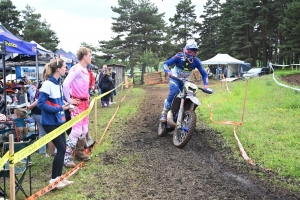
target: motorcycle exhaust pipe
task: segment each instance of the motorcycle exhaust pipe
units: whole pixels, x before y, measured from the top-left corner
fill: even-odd
[[[167,117],[167,122],[171,128],[175,128],[176,126],[176,124],[173,120],[173,114],[171,110],[169,112],[168,110]]]

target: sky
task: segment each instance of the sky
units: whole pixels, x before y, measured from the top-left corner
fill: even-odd
[[[12,0],[18,11],[25,10],[26,5],[36,9],[35,13],[41,13],[41,20],[45,19],[47,23],[51,25],[51,29],[55,31],[60,41],[58,48],[62,48],[67,52],[71,51],[71,52],[76,53],[82,42],[96,46],[98,46],[98,40],[110,40],[115,34],[111,31],[112,17],[118,17],[118,14],[111,11],[111,6],[118,7],[118,0],[74,0],[70,1],[62,0]],[[151,0],[158,8],[160,13],[165,12],[165,21],[168,22],[168,19],[174,16],[176,12],[176,6],[181,0]],[[195,12],[198,17],[203,13],[203,6],[206,2],[206,0],[192,0],[192,4],[196,5]]]

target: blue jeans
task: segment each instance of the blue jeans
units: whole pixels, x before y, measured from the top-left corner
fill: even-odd
[[[39,130],[39,138],[42,138],[45,134],[46,136],[46,133],[43,127],[40,123],[40,121],[41,115],[33,114],[32,113],[32,118],[34,119],[38,126]],[[41,154],[45,154],[46,152],[46,145],[42,146],[39,150],[40,155]]]

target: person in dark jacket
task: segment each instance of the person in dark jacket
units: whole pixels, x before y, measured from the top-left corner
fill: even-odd
[[[110,74],[109,69],[105,69],[103,76],[101,80],[101,84],[100,82],[101,88],[102,94],[103,94],[113,89],[113,80]],[[102,107],[105,107],[105,105],[109,107],[110,107],[110,102],[109,104],[110,97],[112,93],[111,92],[101,98]]]
[[[66,63],[62,59],[58,58],[59,59],[52,59],[45,67],[43,73],[43,78],[44,82],[40,90],[37,107],[41,110],[41,123],[47,134],[51,132],[66,122],[64,110],[69,109],[69,103],[64,104],[63,96],[62,87],[60,83],[60,77],[65,75],[66,67]],[[59,179],[62,174],[62,171],[64,163],[64,157],[66,150],[66,138],[64,132],[58,136],[52,140],[52,141],[56,148],[57,152],[54,158],[52,168],[52,177],[49,183],[51,184]],[[59,182],[55,187],[59,189],[63,188],[74,182],[65,179]]]
[[[116,85],[116,72],[114,72],[112,67],[110,67],[108,68],[112,78],[113,82],[113,88],[117,87],[116,86],[115,83]],[[116,89],[114,89],[112,94],[110,96],[110,104],[114,104],[117,103],[113,101],[113,96],[117,95],[116,94]]]
[[[103,76],[104,72],[107,68],[107,65],[103,65],[102,69],[99,73],[98,78],[97,76],[98,86],[98,95],[102,94],[101,87],[101,80]]]

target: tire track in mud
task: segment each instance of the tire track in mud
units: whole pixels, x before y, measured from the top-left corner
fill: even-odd
[[[207,127],[201,120],[199,115],[199,111],[196,112],[197,116],[197,128],[190,142],[182,149],[176,148],[172,143],[172,135],[170,134],[162,138],[157,136],[157,131],[158,121],[162,108],[163,103],[168,93],[168,88],[146,86],[147,95],[140,110],[135,117],[130,120],[127,124],[126,131],[121,134],[122,145],[118,147],[117,154],[122,155],[138,155],[139,159],[131,165],[124,168],[112,176],[117,180],[119,184],[113,188],[117,191],[112,198],[115,199],[300,199],[300,194],[276,187],[266,182],[260,181],[249,172],[260,170],[259,167],[249,165],[245,162],[235,160],[232,156],[233,154],[229,148],[224,147],[220,134]],[[107,155],[102,156],[102,162]],[[120,163],[115,162],[116,165]]]

